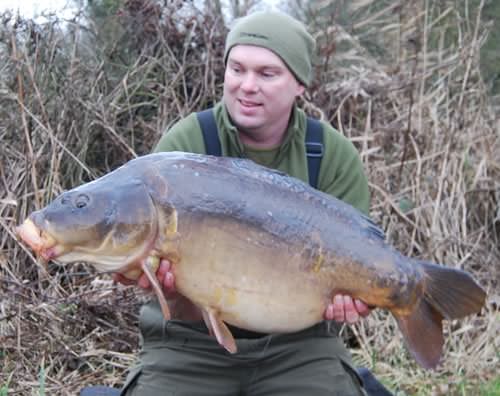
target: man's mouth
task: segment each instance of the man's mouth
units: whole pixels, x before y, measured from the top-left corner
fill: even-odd
[[[239,103],[244,107],[249,108],[254,108],[262,105],[260,103],[253,101],[242,99],[238,99]]]

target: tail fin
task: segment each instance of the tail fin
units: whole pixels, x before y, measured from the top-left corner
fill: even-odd
[[[434,368],[439,362],[443,346],[442,323],[443,318],[450,319],[457,319],[473,313],[479,312],[484,304],[486,296],[485,292],[474,280],[470,275],[462,271],[419,261],[425,271],[424,290],[423,298],[419,299],[414,310],[408,315],[403,316],[395,314],[395,316],[408,348],[419,364],[426,368]]]
[[[428,369],[436,367],[440,359],[444,342],[442,331],[442,322],[443,316],[424,299],[420,299],[414,310],[408,316],[395,316],[407,347],[418,363],[423,367]]]
[[[448,268],[430,263],[420,261],[419,263],[423,266],[426,277],[424,289],[425,298],[447,319],[458,319],[480,311],[485,302],[486,296],[485,292],[468,273],[456,269]]]

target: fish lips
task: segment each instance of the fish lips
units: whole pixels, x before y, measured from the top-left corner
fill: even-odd
[[[41,216],[39,212],[34,212],[31,216],[15,229],[17,236],[35,252],[37,256],[40,256],[45,262],[56,258],[62,254],[65,249],[57,243],[56,239],[54,238],[40,226]]]

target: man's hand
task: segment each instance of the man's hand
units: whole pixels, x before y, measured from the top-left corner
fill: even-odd
[[[368,316],[371,310],[366,304],[359,300],[346,295],[335,295],[332,302],[327,307],[325,311],[324,318],[327,320],[334,320],[340,322],[346,322],[350,324],[356,323],[360,318]]]
[[[171,270],[171,263],[165,259],[161,259],[160,264],[157,270],[156,275],[160,284],[162,287],[164,292],[167,299],[174,298],[176,295],[174,276]],[[135,284],[144,289],[151,289],[151,283],[147,277],[143,272],[137,280],[131,280],[127,278],[123,275],[119,273],[113,273],[112,277],[114,281],[121,283],[125,285],[131,285]]]
[[[168,302],[171,318],[187,321],[199,321],[204,320],[200,309],[189,300],[176,291],[174,274],[171,272],[172,266],[170,262],[165,259],[161,259],[160,264],[156,272],[156,275]],[[151,283],[145,274],[143,274],[136,280],[130,280],[123,275],[118,273],[111,275],[115,281],[127,285],[136,285],[147,290],[151,289]]]

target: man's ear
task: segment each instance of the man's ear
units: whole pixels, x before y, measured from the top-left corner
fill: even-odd
[[[299,83],[297,87],[296,97],[297,95],[297,97],[302,96],[305,91],[305,86]]]

